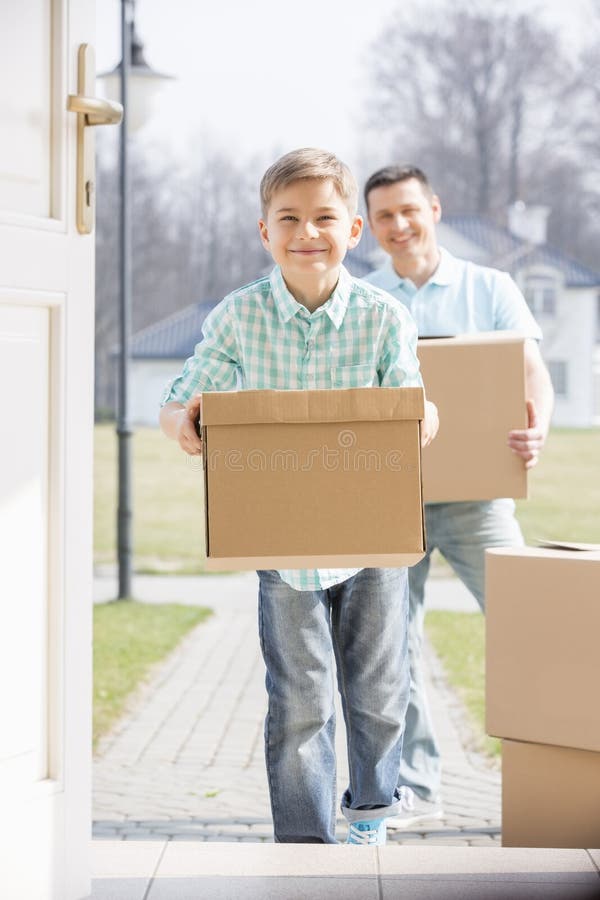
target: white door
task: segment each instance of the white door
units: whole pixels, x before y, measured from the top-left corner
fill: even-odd
[[[78,900],[89,894],[91,763],[91,606],[94,234],[79,234],[76,225],[76,114],[67,110],[67,95],[77,93],[78,47],[94,41],[95,0],[0,0],[0,507],[0,896],[14,900]]]

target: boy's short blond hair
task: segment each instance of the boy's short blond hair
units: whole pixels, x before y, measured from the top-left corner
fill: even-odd
[[[352,216],[356,214],[358,199],[358,187],[355,179],[347,165],[330,152],[315,148],[303,148],[287,153],[279,159],[265,172],[260,185],[260,194],[262,213],[266,217],[273,195],[277,191],[299,180],[320,179],[330,179],[347,206]]]

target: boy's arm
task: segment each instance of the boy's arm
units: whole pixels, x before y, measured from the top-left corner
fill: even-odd
[[[203,339],[195,347],[194,355],[187,360],[181,374],[168,384],[163,394],[159,416],[160,427],[167,437],[178,442],[181,448],[190,455],[199,455],[202,451],[202,442],[196,430],[201,408],[201,393],[216,390],[232,390],[236,385],[239,366],[235,330],[226,299],[210,312],[203,326]]]
[[[159,418],[160,426],[164,434],[169,438],[178,442],[182,450],[189,455],[198,455],[202,453],[202,442],[196,431],[196,423],[199,417],[201,402],[201,395],[195,395],[185,406],[176,401],[169,401],[161,408]]]
[[[528,338],[525,342],[525,367],[528,425],[526,429],[517,429],[509,432],[508,445],[516,453],[524,459],[526,468],[531,468],[536,465],[548,433],[553,406],[554,393],[550,376],[541,356],[537,341]]]
[[[437,406],[431,401],[425,400],[425,416],[421,428],[421,446],[425,448],[435,437],[439,428],[439,420]]]

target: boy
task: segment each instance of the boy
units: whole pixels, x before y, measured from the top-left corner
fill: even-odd
[[[406,639],[407,615],[407,569],[259,571],[259,626],[269,703],[265,727],[265,751],[275,838],[279,842],[335,843],[336,783],[333,660],[334,655],[347,728],[350,784],[342,799],[342,810],[349,823],[349,844],[385,844],[385,819],[401,810],[403,793],[397,786],[409,685]],[[363,225],[357,209],[357,185],[348,168],[330,153],[312,148],[289,152],[266,171],[261,183],[262,217],[259,222],[260,238],[277,265],[269,275],[228,295],[206,318],[201,343],[162,397],[161,428],[189,454],[201,453],[202,445],[194,426],[201,405],[197,392],[238,389],[322,389],[372,386],[422,386],[416,356],[416,328],[405,309],[383,292],[352,278],[341,264],[347,250],[358,243]],[[437,413],[428,403],[422,442],[427,445],[437,430]]]

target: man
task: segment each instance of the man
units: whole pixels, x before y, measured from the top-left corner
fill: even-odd
[[[407,306],[416,322],[420,337],[494,330],[514,330],[525,336],[526,385],[528,428],[510,432],[507,439],[511,450],[523,458],[526,469],[536,465],[548,431],[553,403],[553,388],[537,344],[542,335],[519,289],[508,274],[456,258],[438,246],[435,227],[441,218],[441,205],[423,172],[414,166],[389,166],[374,173],[368,180],[364,191],[370,229],[389,257],[384,266],[368,275],[365,280],[386,290]],[[406,827],[422,820],[442,817],[440,788],[441,776],[440,757],[428,709],[420,661],[424,614],[424,589],[433,549],[438,548],[484,610],[484,560],[487,547],[523,544],[522,534],[514,515],[514,502],[508,498],[490,501],[425,504],[428,551],[422,562],[409,570],[410,597],[409,646],[411,669],[411,687],[399,783],[412,789],[401,813],[387,822],[390,827]]]

